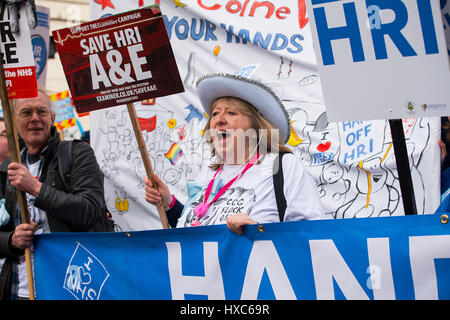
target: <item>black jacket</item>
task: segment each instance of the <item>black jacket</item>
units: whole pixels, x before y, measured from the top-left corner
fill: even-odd
[[[43,183],[40,192],[36,198],[34,205],[46,212],[51,232],[69,232],[102,231],[105,219],[106,206],[104,198],[103,177],[92,149],[89,145],[81,141],[74,141],[72,149],[72,169],[69,183],[71,191],[65,189],[58,170],[58,146],[60,142],[58,131],[53,126],[52,135],[46,148],[41,152],[42,166],[42,172],[39,180]],[[0,258],[8,258],[7,262],[23,253],[10,248],[10,238],[15,227],[14,220],[16,213],[16,192],[15,187],[11,186],[7,175],[8,159],[0,166],[0,193],[6,200],[6,208],[11,217],[8,225],[0,227]],[[6,282],[8,277],[0,276],[0,298]],[[22,155],[26,155],[27,150],[22,150]],[[5,264],[4,269],[9,267]]]

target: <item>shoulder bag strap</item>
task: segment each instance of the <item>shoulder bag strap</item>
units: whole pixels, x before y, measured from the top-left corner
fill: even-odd
[[[277,157],[274,162],[274,176],[273,174],[274,188],[280,221],[281,223],[284,219],[284,217],[287,206],[287,204],[284,193],[284,181],[282,163],[282,159],[285,153],[280,153]]]
[[[61,180],[67,192],[71,190],[69,182],[71,173],[72,165],[72,141],[61,141],[58,146],[58,169]]]

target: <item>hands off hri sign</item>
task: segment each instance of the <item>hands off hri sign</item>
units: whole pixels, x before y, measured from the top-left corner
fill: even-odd
[[[308,0],[307,5],[311,22],[317,60],[323,88],[328,117],[330,121],[387,119],[448,115],[450,110],[450,91],[448,87],[450,76],[446,42],[444,36],[439,0],[361,0],[351,1],[329,0]]]

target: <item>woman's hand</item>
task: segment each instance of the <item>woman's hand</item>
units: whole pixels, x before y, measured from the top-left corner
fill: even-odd
[[[162,203],[163,206],[166,207],[172,202],[172,196],[170,191],[167,185],[154,173],[154,179],[157,188],[154,187],[151,180],[146,177],[144,178],[145,184],[145,200],[150,203],[156,206]]]
[[[247,215],[243,213],[238,213],[231,216],[226,219],[227,225],[228,228],[239,235],[242,235],[244,230],[244,226],[250,224],[256,224],[257,222],[252,219]]]

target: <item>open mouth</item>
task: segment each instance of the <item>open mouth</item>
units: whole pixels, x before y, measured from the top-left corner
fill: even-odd
[[[38,128],[37,127],[29,129],[29,131],[35,133],[44,131],[43,130],[43,128]]]
[[[231,133],[229,131],[225,130],[217,130],[216,135],[217,139],[220,141],[227,141],[225,140],[231,136]]]

